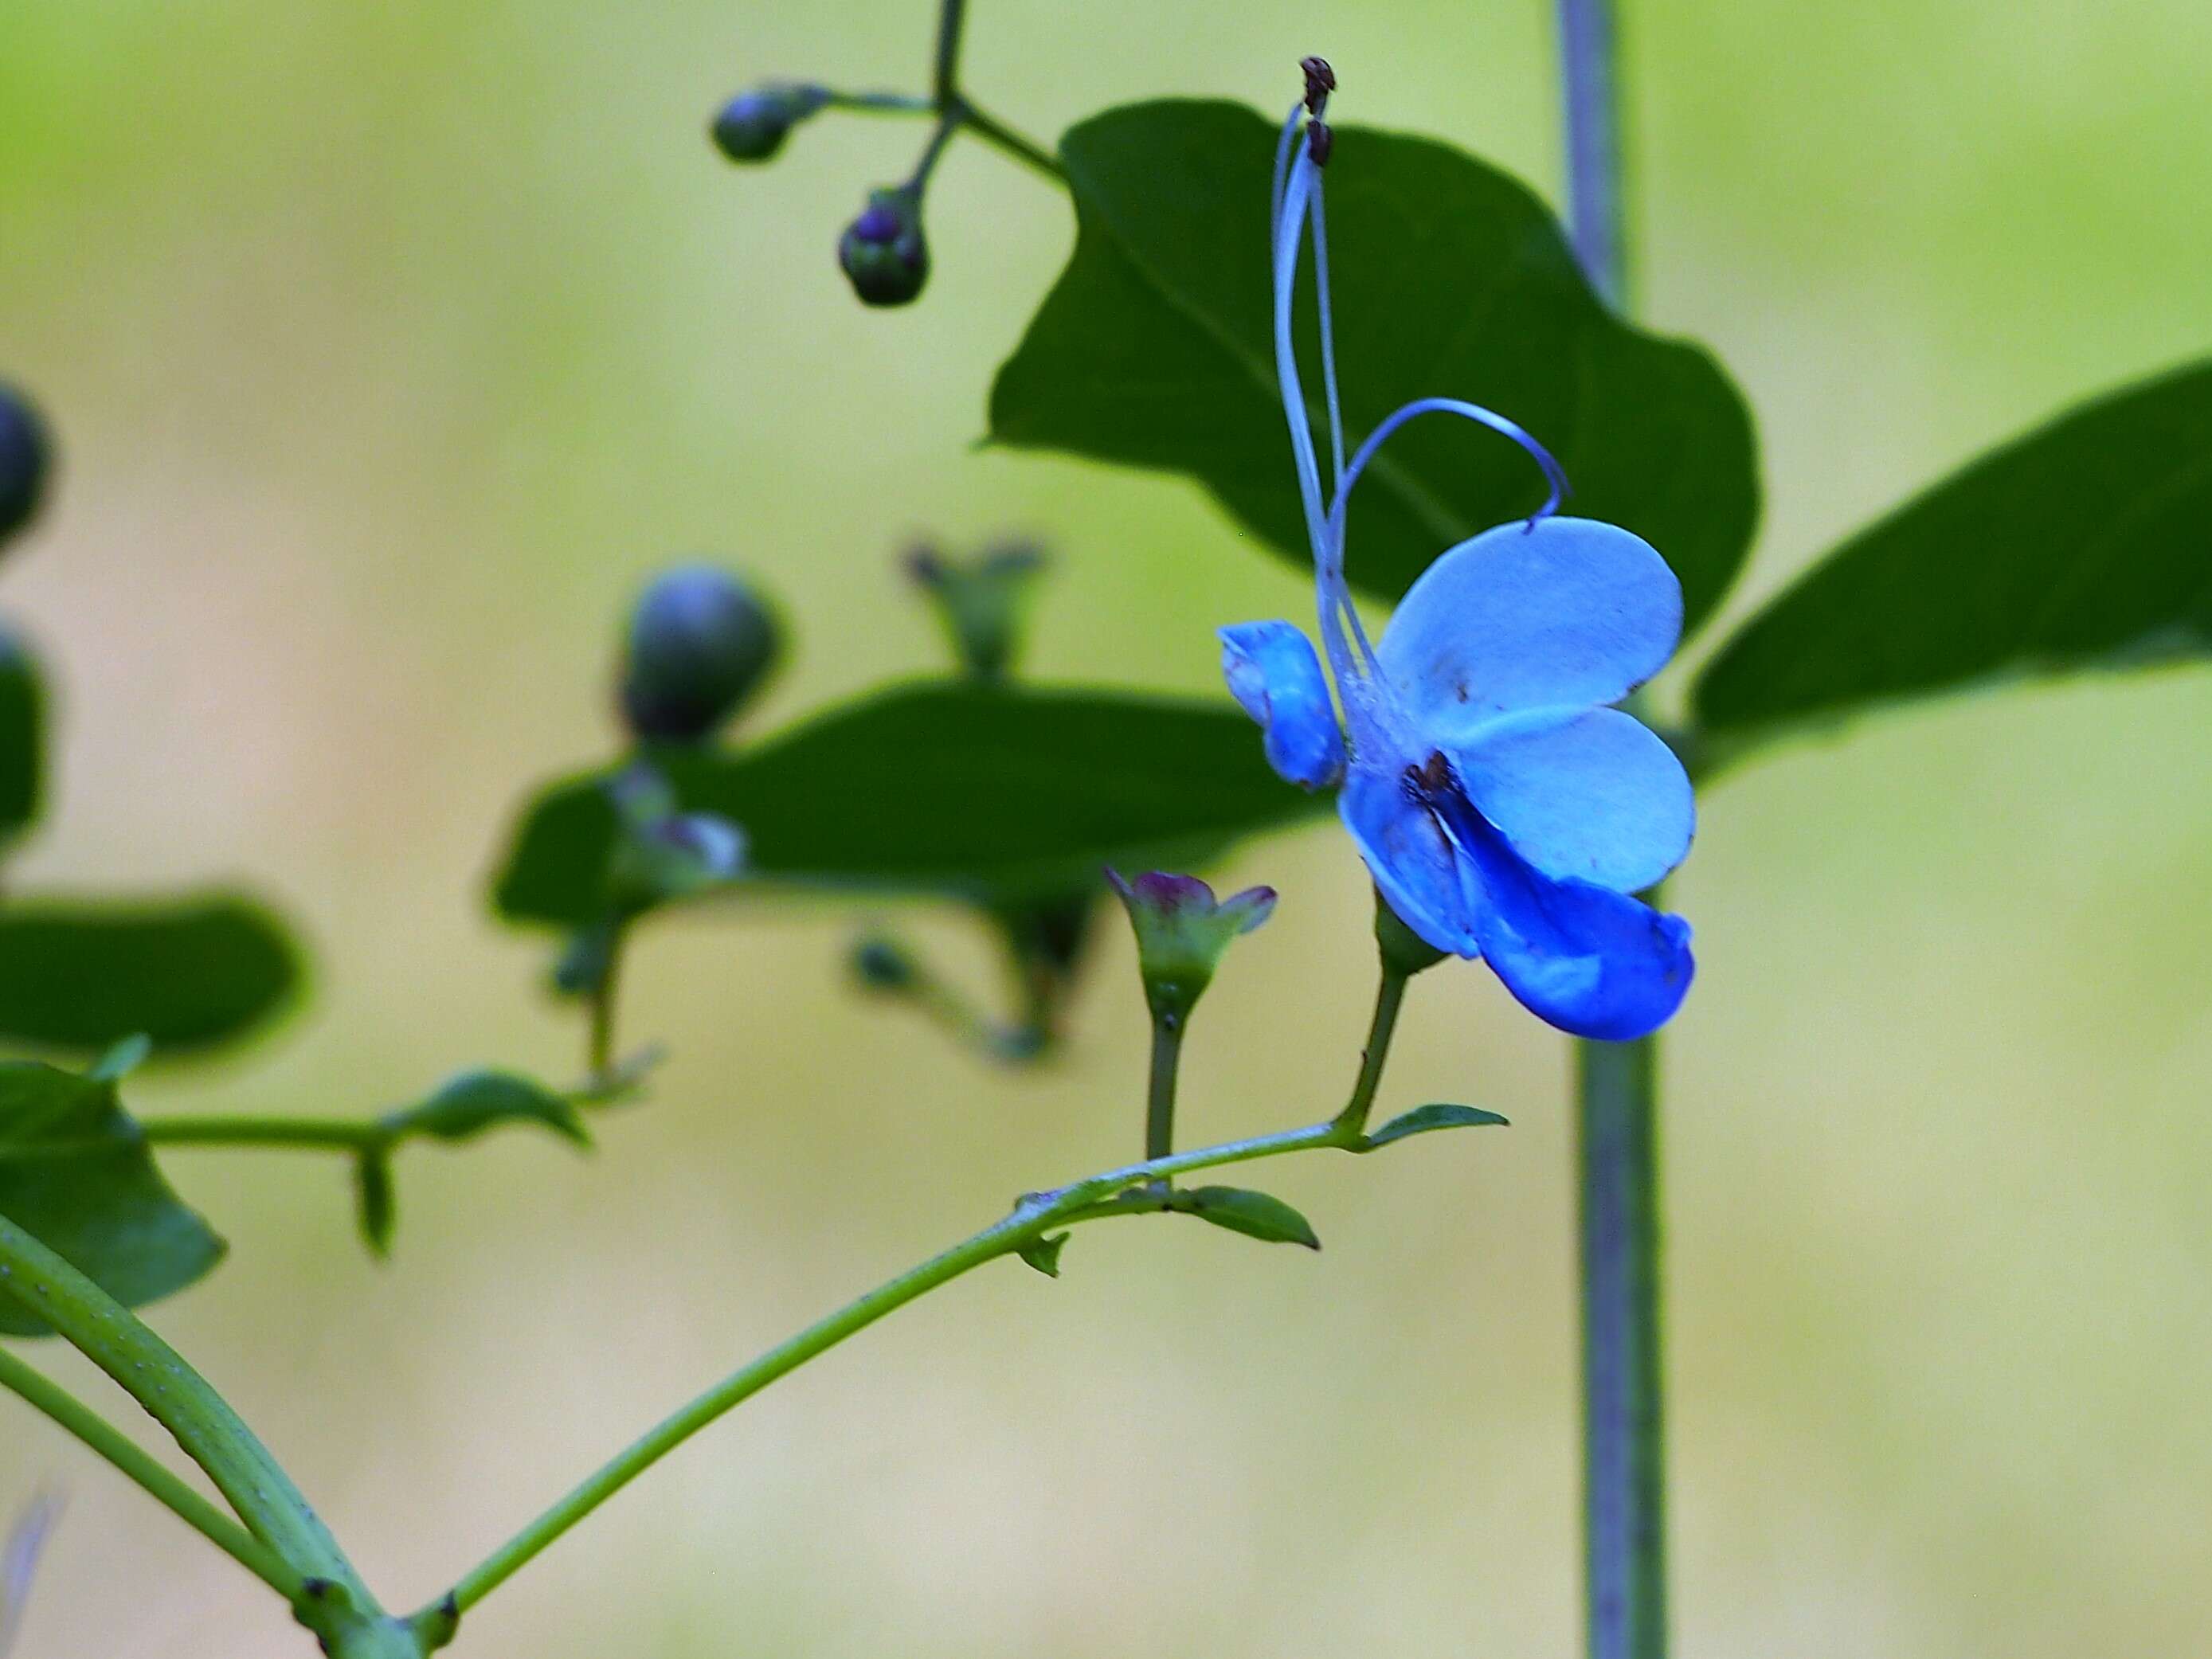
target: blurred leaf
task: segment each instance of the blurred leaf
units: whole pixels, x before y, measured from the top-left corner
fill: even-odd
[[[952,682],[902,686],[831,710],[745,750],[655,756],[685,810],[715,813],[745,830],[754,880],[806,886],[940,894],[995,903],[1053,901],[1097,883],[1103,866],[1181,868],[1205,862],[1239,838],[1326,809],[1268,771],[1255,728],[1224,696],[1217,704],[1103,691],[1048,690]],[[495,906],[507,919],[582,927],[604,915],[616,817],[597,773],[554,786],[532,803],[495,883]]]
[[[200,1218],[179,1200],[159,1173],[135,1125],[120,1107],[114,1083],[33,1061],[0,1061],[0,1212],[74,1265],[118,1301],[134,1308],[191,1285],[216,1265],[225,1246]],[[50,1328],[11,1297],[0,1297],[0,1334],[45,1334]]]
[[[39,811],[42,788],[44,694],[36,661],[12,630],[0,626],[0,844],[3,844],[33,823]]]
[[[1704,349],[1636,331],[1613,317],[1590,291],[1547,208],[1518,181],[1439,143],[1364,129],[1340,127],[1327,177],[1332,283],[1347,435],[1354,441],[1405,402],[1436,394],[1474,400],[1517,421],[1554,451],[1573,483],[1572,511],[1621,523],[1657,545],[1682,579],[1689,627],[1711,611],[1746,558],[1759,508],[1750,415],[1731,382]],[[1310,558],[1274,374],[1267,222],[1275,130],[1242,106],[1165,100],[1115,108],[1070,129],[1060,147],[1079,217],[1073,258],[993,388],[989,424],[996,441],[1190,475],[1274,550],[1303,567]],[[1545,483],[1518,447],[1450,419],[1419,421],[1381,451],[1351,506],[1349,576],[1369,592],[1394,599],[1448,546],[1540,506]],[[1320,396],[1317,348],[1306,389]]]
[[[1413,1135],[1449,1128],[1508,1125],[1509,1120],[1497,1113],[1458,1104],[1434,1103],[1418,1108],[1392,1120],[1368,1135],[1358,1150],[1368,1152]]]
[[[1318,1251],[1321,1242],[1306,1219],[1291,1206],[1267,1194],[1253,1190],[1217,1186],[1175,1191],[1170,1197],[1168,1208],[1176,1212],[1191,1214],[1213,1224],[1264,1242],[1293,1243]]]
[[[578,1144],[590,1146],[590,1137],[575,1103],[568,1097],[516,1074],[483,1068],[455,1076],[418,1105],[387,1115],[382,1121],[396,1140],[415,1133],[451,1142],[470,1139],[501,1125],[512,1122],[535,1122]]]
[[[1069,1235],[1063,1232],[1042,1237],[1019,1249],[1018,1253],[1021,1260],[1040,1273],[1056,1279],[1059,1275],[1059,1262]]]
[[[294,993],[301,972],[296,950],[273,915],[251,899],[210,895],[155,902],[34,900],[10,903],[0,911],[0,1036],[66,1048],[96,1050],[133,1033],[143,1033],[162,1051],[209,1045],[236,1037],[274,1012]]]
[[[392,1164],[388,1147],[365,1148],[356,1158],[355,1174],[359,1229],[370,1252],[380,1260],[389,1257],[396,1225],[396,1196]]]
[[[2200,364],[2090,402],[1990,453],[1844,544],[1770,603],[1724,646],[1698,679],[1693,705],[1710,759],[1720,763],[1790,727],[1837,721],[1901,701],[2036,676],[2139,666],[2203,655],[2212,646],[2212,364]]]

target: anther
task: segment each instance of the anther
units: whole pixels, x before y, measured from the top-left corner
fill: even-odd
[[[1309,153],[1316,167],[1326,167],[1333,149],[1334,130],[1319,118],[1314,118],[1308,123]]]
[[[1305,107],[1310,115],[1318,117],[1322,113],[1329,94],[1336,88],[1337,82],[1334,70],[1326,60],[1317,56],[1308,56],[1301,60],[1300,68],[1305,78]]]

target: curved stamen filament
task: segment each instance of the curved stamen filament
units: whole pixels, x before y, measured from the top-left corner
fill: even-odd
[[[1341,549],[1349,492],[1383,441],[1418,416],[1429,413],[1453,414],[1475,422],[1511,440],[1528,453],[1543,471],[1551,491],[1546,501],[1528,518],[1531,525],[1555,514],[1571,489],[1563,467],[1540,442],[1514,422],[1481,406],[1462,400],[1442,398],[1425,398],[1411,402],[1391,414],[1370,434],[1355,453],[1329,510],[1329,532],[1333,546]]]

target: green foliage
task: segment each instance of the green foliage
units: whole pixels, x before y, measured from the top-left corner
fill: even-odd
[[[1516,179],[1425,138],[1340,127],[1328,185],[1332,267],[1346,431],[1355,439],[1401,404],[1426,394],[1473,398],[1519,422],[1556,453],[1574,485],[1573,511],[1621,523],[1658,546],[1681,578],[1691,627],[1714,608],[1745,559],[1758,513],[1752,421],[1733,384],[1703,349],[1635,330],[1609,313],[1588,287],[1547,208]],[[989,421],[996,441],[1190,475],[1275,551],[1303,565],[1310,556],[1275,387],[1266,223],[1274,129],[1244,107],[1220,102],[1158,101],[1115,108],[1070,129],[1060,148],[1079,222],[1073,258],[994,385]],[[1351,511],[1349,578],[1372,594],[1394,599],[1447,546],[1538,507],[1544,483],[1520,450],[1449,422],[1427,422],[1395,438],[1370,468]]]
[[[507,1123],[537,1123],[580,1145],[589,1146],[591,1138],[574,1098],[515,1073],[481,1068],[454,1076],[419,1104],[387,1115],[381,1121],[397,1140],[417,1134],[450,1142],[465,1141]]]
[[[656,756],[682,806],[725,817],[746,831],[753,878],[804,887],[935,894],[1006,904],[1055,900],[1097,884],[1103,866],[1175,868],[1202,864],[1242,836],[1299,820],[1319,807],[1268,771],[1249,722],[1231,706],[1118,693],[990,686],[963,682],[908,684],[832,710],[745,750]],[[600,773],[553,786],[530,805],[495,883],[495,906],[508,920],[581,927],[604,914],[617,820]]]
[[[234,895],[212,894],[155,902],[30,900],[0,908],[0,1037],[66,1049],[94,1050],[133,1032],[143,1032],[163,1052],[203,1047],[235,1037],[267,1018],[291,998],[302,974],[297,952],[274,916],[252,900]]]
[[[1167,1206],[1171,1212],[1193,1215],[1214,1225],[1265,1242],[1291,1243],[1318,1251],[1321,1243],[1310,1224],[1296,1209],[1282,1200],[1260,1191],[1223,1186],[1178,1190],[1169,1195]]]
[[[0,623],[0,847],[21,833],[37,817],[42,792],[44,693],[36,661],[13,630]]]
[[[178,1200],[156,1168],[135,1124],[122,1109],[112,1079],[79,1075],[35,1060],[0,1062],[0,1212],[60,1255],[125,1306],[139,1306],[189,1285],[211,1270],[223,1254],[224,1245],[200,1217]],[[0,1334],[48,1334],[48,1324],[11,1297],[0,1295]]]
[[[1070,1234],[1063,1232],[1041,1237],[1018,1249],[1018,1255],[1024,1262],[1039,1273],[1056,1279],[1060,1273],[1059,1262]]]
[[[455,1075],[416,1104],[383,1115],[368,1130],[356,1152],[355,1172],[357,1220],[363,1240],[379,1259],[389,1256],[398,1222],[393,1154],[404,1141],[419,1137],[450,1143],[465,1142],[507,1124],[537,1124],[583,1148],[592,1144],[580,1107],[580,1096],[556,1091],[516,1073],[483,1067]]]
[[[1497,1113],[1458,1104],[1434,1103],[1417,1108],[1389,1121],[1366,1136],[1358,1150],[1367,1152],[1413,1135],[1449,1128],[1508,1125],[1509,1120]]]
[[[1724,647],[1698,681],[1693,704],[1710,760],[1725,760],[1790,728],[1841,720],[1898,702],[2033,676],[2129,667],[2205,654],[2212,637],[2212,363],[2160,377],[2087,404],[1985,455],[1845,543],[1771,602]]]

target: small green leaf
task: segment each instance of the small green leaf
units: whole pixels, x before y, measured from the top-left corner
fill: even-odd
[[[1291,1243],[1318,1250],[1321,1243],[1309,1223],[1298,1212],[1281,1200],[1255,1190],[1217,1186],[1179,1190],[1170,1195],[1167,1206],[1173,1212],[1191,1214],[1219,1227],[1266,1242]]]
[[[2138,383],[2084,404],[1983,456],[1844,544],[1769,603],[1708,663],[1693,692],[1698,726],[1717,764],[1792,729],[1836,722],[1903,702],[2033,677],[2131,668],[2207,655],[2212,642],[2212,362]]]
[[[383,1121],[396,1140],[416,1133],[449,1142],[467,1140],[507,1122],[535,1122],[581,1146],[589,1146],[591,1138],[574,1099],[520,1075],[490,1069],[466,1072],[448,1080],[420,1104],[388,1115]]]
[[[1041,1273],[1055,1279],[1060,1275],[1059,1262],[1069,1234],[1064,1232],[1039,1238],[1017,1251],[1023,1261]]]
[[[0,1062],[0,1212],[75,1266],[118,1302],[134,1307],[180,1291],[213,1269],[225,1246],[202,1218],[178,1199],[156,1168],[137,1127],[119,1104],[114,1082],[33,1061]],[[0,1334],[47,1334],[47,1324],[10,1297],[0,1295]]]
[[[1497,1113],[1458,1104],[1434,1103],[1419,1107],[1394,1119],[1369,1134],[1358,1150],[1367,1152],[1413,1135],[1449,1128],[1508,1125],[1509,1120]]]
[[[1332,286],[1346,428],[1354,441],[1404,403],[1433,394],[1474,399],[1518,422],[1555,452],[1573,483],[1572,511],[1622,524],[1653,542],[1681,578],[1690,628],[1715,607],[1747,556],[1759,505],[1751,418],[1735,386],[1703,349],[1630,328],[1595,298],[1542,202],[1517,180],[1442,143],[1370,129],[1339,126],[1327,179]],[[1223,102],[1156,101],[1111,109],[1070,129],[1060,148],[1079,221],[1073,257],[993,387],[989,425],[995,442],[1182,473],[1194,478],[1273,550],[1304,568],[1310,559],[1275,382],[1267,207],[1277,131],[1246,108]],[[1535,509],[1546,487],[1525,453],[1454,420],[1419,421],[1382,450],[1350,507],[1348,577],[1371,594],[1395,599],[1448,546]],[[1323,422],[1317,366],[1306,382],[1317,431]]]
[[[0,624],[0,846],[12,840],[36,820],[42,794],[44,694],[36,660],[14,631]]]
[[[713,813],[744,829],[750,843],[748,884],[933,894],[1004,905],[1061,900],[1073,890],[1095,891],[1102,867],[1187,868],[1206,862],[1239,838],[1296,822],[1328,807],[1273,775],[1253,726],[1226,697],[1200,702],[1115,693],[937,682],[901,686],[834,709],[743,751],[666,752],[654,757],[684,811]],[[617,817],[598,773],[555,786],[532,803],[497,879],[494,904],[507,919],[582,928],[605,917]]]
[[[396,1195],[388,1147],[365,1148],[357,1158],[355,1172],[359,1227],[369,1251],[380,1260],[389,1258],[396,1223]]]
[[[238,1037],[283,1006],[296,989],[301,972],[298,953],[274,915],[251,899],[216,894],[155,902],[28,900],[0,909],[0,1036],[67,1049],[99,1050],[133,1033],[143,1033],[164,1053],[208,1046]]]

